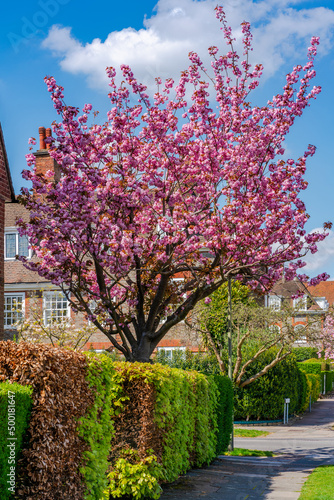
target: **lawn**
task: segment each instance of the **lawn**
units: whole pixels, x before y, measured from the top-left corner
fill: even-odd
[[[313,471],[303,486],[299,500],[334,500],[334,468],[333,464],[328,466],[320,466]]]
[[[265,456],[270,457],[274,456],[273,452],[269,451],[252,450],[241,448],[234,448],[234,450],[232,451],[224,452],[223,455],[232,456],[259,456],[257,457]]]
[[[250,429],[234,428],[234,436],[237,437],[241,437],[250,438],[254,437],[265,436],[269,434],[269,432],[267,431],[263,431]]]

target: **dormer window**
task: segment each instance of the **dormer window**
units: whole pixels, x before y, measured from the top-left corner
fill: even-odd
[[[307,309],[307,297],[305,294],[304,296],[293,299],[293,308],[298,311],[306,311]]]
[[[5,234],[4,242],[5,246],[4,251],[5,260],[15,260],[16,256],[21,256],[31,258],[31,250],[29,247],[29,242],[27,236],[20,236],[16,229],[6,229]]]

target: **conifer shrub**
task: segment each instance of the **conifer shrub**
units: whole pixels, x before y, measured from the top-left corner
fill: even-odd
[[[318,376],[314,374],[310,374],[306,374],[308,380],[311,385],[311,402],[313,403],[317,401],[319,397],[321,390],[321,386],[320,381]]]
[[[6,500],[14,497],[16,483],[17,465],[17,461],[20,454],[25,433],[29,423],[31,407],[32,407],[32,388],[29,386],[23,386],[17,383],[11,383],[8,381],[0,383],[0,483],[1,499]]]
[[[285,398],[290,398],[289,413],[292,414],[300,412],[308,396],[308,388],[305,376],[299,370],[295,357],[292,355],[286,358],[269,370],[266,374],[262,376],[243,388],[235,388],[235,397],[234,402],[235,420],[271,420],[282,419],[284,412],[284,402]],[[258,372],[275,358],[278,349],[275,347],[262,354],[255,362],[251,364],[245,376],[248,377]]]

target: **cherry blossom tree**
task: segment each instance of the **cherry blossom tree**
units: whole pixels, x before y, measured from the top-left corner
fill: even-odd
[[[326,316],[320,338],[317,344],[319,351],[318,353],[319,357],[322,355],[327,359],[334,359],[334,312],[332,308]]]
[[[307,157],[314,154],[315,148],[311,145],[298,160],[283,159],[285,138],[294,121],[320,92],[320,87],[310,87],[315,75],[314,60],[319,39],[312,37],[306,64],[296,66],[287,76],[283,91],[261,107],[251,105],[248,94],[259,85],[262,65],[251,66],[248,59],[252,39],[249,22],[242,23],[244,53],[241,59],[234,49],[234,40],[222,9],[217,6],[216,15],[221,22],[228,53],[220,55],[217,47],[210,47],[211,69],[207,72],[197,53],[189,53],[190,66],[182,72],[179,81],[157,79],[157,90],[152,99],[146,92],[146,87],[138,82],[127,65],[121,66],[124,81],[117,87],[115,69],[108,68],[111,108],[103,125],[91,124],[92,106],[86,103],[82,111],[65,104],[63,89],[52,76],[45,79],[60,121],[53,124],[54,138],[50,139],[50,155],[58,162],[61,174],[56,183],[51,172],[44,177],[36,171],[34,154],[26,155],[30,169],[24,172],[24,178],[32,181],[33,191],[23,190],[21,200],[30,212],[30,222],[20,222],[20,233],[28,236],[39,262],[25,260],[25,265],[61,288],[75,309],[83,312],[130,361],[148,361],[154,349],[170,329],[184,319],[199,301],[205,300],[231,276],[263,291],[269,289],[285,273],[285,279],[293,279],[303,265],[302,258],[309,250],[313,254],[326,232],[306,234],[304,226],[309,216],[298,194],[307,187],[304,177]],[[327,278],[323,275],[309,283]]]

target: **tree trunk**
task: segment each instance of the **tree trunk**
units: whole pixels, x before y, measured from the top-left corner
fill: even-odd
[[[152,342],[148,337],[147,335],[143,334],[143,335],[138,345],[133,348],[132,353],[132,359],[128,361],[135,362],[152,363],[152,360],[150,358],[156,345],[156,343]]]

